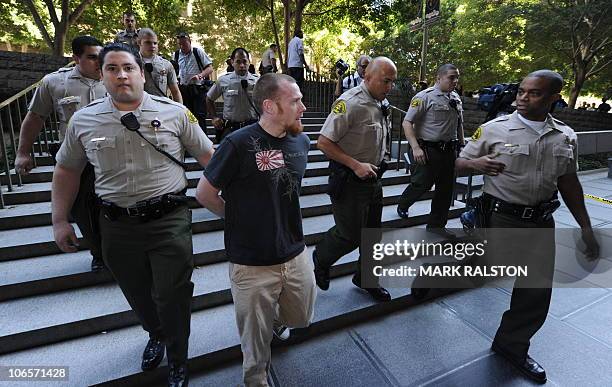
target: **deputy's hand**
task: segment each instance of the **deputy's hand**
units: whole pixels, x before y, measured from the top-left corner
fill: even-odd
[[[584,252],[588,260],[594,260],[598,258],[600,251],[600,247],[594,235],[592,228],[586,228],[582,230],[582,239],[586,245],[586,249]]]
[[[17,152],[15,162],[15,169],[16,173],[23,175],[28,175],[34,166],[33,160],[30,154],[28,153]]]
[[[353,170],[354,172],[359,178],[364,180],[373,178],[377,176],[377,173],[378,167],[374,165],[367,163],[359,163],[357,167]]]
[[[63,222],[59,223],[54,223],[53,228],[54,238],[57,245],[62,251],[67,253],[76,252],[78,249],[79,244],[73,227],[67,222]]]
[[[194,76],[190,78],[190,81],[196,82],[202,79],[201,75],[199,74],[198,74],[194,75]]]
[[[493,159],[499,154],[495,153],[490,154],[473,160],[472,164],[474,169],[487,175],[492,176],[496,176],[501,173],[502,173],[505,168],[505,164],[499,161]]]
[[[412,151],[414,160],[417,164],[424,165],[426,164],[427,160],[426,155],[422,148],[418,146],[412,149]]]
[[[222,119],[218,117],[215,117],[211,119],[213,125],[216,130],[222,130],[223,128],[223,121]]]

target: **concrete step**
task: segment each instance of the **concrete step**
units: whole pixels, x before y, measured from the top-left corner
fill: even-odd
[[[52,358],[55,363],[70,366],[70,381],[78,380],[79,385],[89,385],[106,382],[115,385],[151,385],[164,381],[167,371],[164,367],[144,375],[140,370],[140,357],[148,336],[139,326],[130,324],[128,327],[91,333],[91,335],[70,340],[65,339],[58,343],[7,354],[0,356],[0,363],[6,366],[28,364],[46,364]],[[332,280],[331,290],[319,294],[316,305],[314,322],[309,330],[294,333],[298,340],[302,340],[374,317],[378,317],[417,304],[407,290],[391,290],[393,301],[385,303],[375,303],[367,294],[353,286],[349,275]],[[193,372],[201,369],[201,363],[222,363],[240,356],[239,341],[232,304],[225,303],[219,306],[196,311],[192,314],[190,345],[190,366]]]

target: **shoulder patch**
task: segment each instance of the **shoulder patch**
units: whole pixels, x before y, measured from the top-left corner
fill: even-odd
[[[197,124],[198,122],[198,120],[197,119],[189,109],[185,108],[185,112],[188,118],[189,122],[193,124]]]
[[[341,100],[340,100],[336,102],[333,108],[333,112],[336,114],[342,114],[346,113],[346,105],[345,101]]]
[[[481,137],[483,128],[482,126],[479,126],[471,137],[473,141],[474,140],[478,140]]]
[[[422,103],[422,99],[420,98],[416,98],[415,96],[411,102],[410,106],[413,107],[417,107],[421,105]]]

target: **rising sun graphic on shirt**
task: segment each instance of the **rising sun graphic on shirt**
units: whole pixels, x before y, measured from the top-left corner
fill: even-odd
[[[252,148],[251,152],[255,152],[255,160],[258,170],[265,173],[270,173],[275,189],[278,189],[279,183],[283,183],[286,187],[284,194],[291,200],[294,193],[298,195],[300,187],[300,180],[296,173],[290,169],[286,163],[282,150],[272,149],[262,146],[261,142],[261,138],[251,137],[251,144]]]

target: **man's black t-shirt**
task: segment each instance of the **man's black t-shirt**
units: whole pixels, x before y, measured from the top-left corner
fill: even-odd
[[[204,173],[209,182],[215,187],[222,190],[222,196],[225,201],[225,247],[228,260],[233,263],[255,266],[273,265],[286,262],[298,255],[305,248],[299,199],[300,186],[306,167],[310,140],[304,133],[296,136],[289,135],[279,138],[269,135],[257,122],[228,135],[222,142],[214,154]]]

